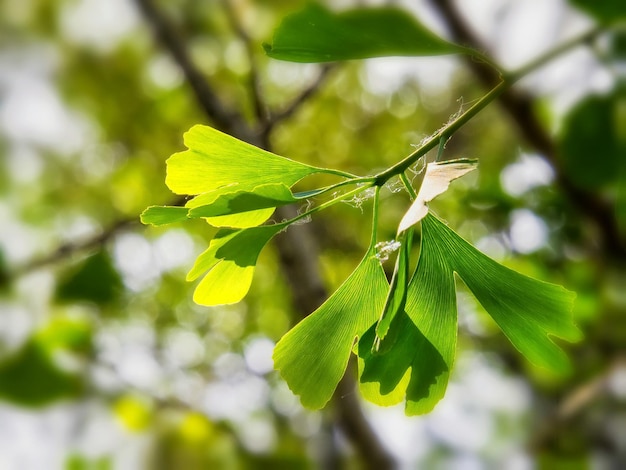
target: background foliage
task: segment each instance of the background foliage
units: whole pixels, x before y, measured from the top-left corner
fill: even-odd
[[[437,214],[477,247],[509,267],[578,292],[573,314],[586,339],[575,345],[563,344],[576,367],[566,374],[550,374],[529,364],[508,342],[460,283],[456,283],[460,323],[458,360],[447,395],[432,414],[419,418],[403,418],[402,408],[373,408],[360,402],[347,382],[326,411],[306,412],[273,370],[272,347],[297,320],[311,311],[354,270],[369,243],[368,201],[357,199],[319,214],[309,223],[280,234],[261,254],[249,296],[239,304],[209,309],[195,305],[185,275],[214,232],[202,221],[146,229],[137,220],[146,205],[174,203],[164,181],[166,157],[183,149],[182,133],[196,123],[209,123],[245,139],[260,138],[250,132],[257,120],[268,123],[259,136],[278,153],[308,164],[363,174],[390,166],[467,105],[482,96],[495,80],[481,64],[452,57],[433,59],[375,59],[327,67],[284,63],[267,58],[261,45],[295,2],[255,1],[8,0],[0,3],[0,399],[0,468],[247,468],[367,467],[490,468],[515,467],[616,468],[626,460],[625,312],[626,142],[623,34],[618,22],[626,16],[621,2],[550,1],[534,2],[457,2],[399,2],[440,34],[483,50],[510,69],[593,24],[616,23],[618,28],[533,75],[462,129],[447,145],[446,155],[480,159],[480,171],[459,181],[433,206]],[[382,190],[379,239],[390,241],[407,206],[394,180]],[[308,278],[309,294],[294,287],[294,271]],[[314,254],[313,268],[306,264],[297,253]],[[268,122],[258,98],[273,112]],[[289,258],[293,238],[300,243]]]

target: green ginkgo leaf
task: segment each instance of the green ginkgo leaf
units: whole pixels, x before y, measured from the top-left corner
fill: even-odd
[[[279,206],[301,201],[292,194],[288,186],[282,183],[273,183],[257,186],[251,191],[235,191],[222,194],[209,204],[193,207],[189,212],[189,217],[211,217],[245,212],[262,209],[274,208]]]
[[[389,325],[389,333],[381,342],[378,351],[372,351],[372,344],[377,340],[374,327],[363,335],[358,346],[360,387],[365,398],[379,405],[390,405],[406,399],[405,411],[409,415],[428,413],[444,395],[454,362],[457,331],[457,322],[454,271],[459,275],[518,350],[534,364],[559,372],[568,370],[568,358],[549,336],[553,336],[572,341],[580,339],[580,333],[573,323],[571,317],[573,294],[561,287],[526,277],[497,263],[478,251],[432,215],[428,214],[422,220],[422,245],[416,271],[409,284],[405,311],[395,316]]]
[[[533,364],[558,372],[566,372],[570,366],[567,356],[549,337],[557,337],[572,342],[580,340],[582,336],[580,331],[573,322],[571,313],[575,294],[560,286],[540,281],[523,275],[501,265],[477,250],[434,216],[430,215],[424,219],[423,228],[444,247],[442,251],[446,259],[446,263],[458,274],[487,312],[495,321],[515,347]]]
[[[238,190],[238,184],[200,195],[187,203],[189,210],[189,218],[203,217],[212,225],[220,227],[224,226],[242,228],[257,226],[266,221],[272,214],[277,207],[292,203],[301,202],[301,198],[295,197],[287,185],[280,183],[271,183],[258,186],[249,191]]]
[[[267,208],[230,214],[207,217],[205,219],[208,223],[216,227],[245,228],[254,227],[262,224],[270,218],[276,208],[273,207]],[[187,202],[185,206],[190,212],[195,209],[213,204],[218,198],[237,192],[238,184],[232,184],[209,192],[198,195]]]
[[[184,136],[184,141],[188,150],[172,155],[167,161],[166,185],[176,194],[198,194],[207,193],[234,184],[238,190],[249,191],[263,184],[280,183],[290,186],[304,177],[313,173],[331,171],[317,168],[276,155],[232,137],[208,126],[195,125]]]
[[[446,262],[445,246],[440,244],[423,224],[421,251],[416,271],[411,280],[408,289],[405,311],[395,316],[389,327],[389,333],[381,342],[378,353],[374,354],[371,349],[376,333],[371,331],[361,339],[359,346],[361,390],[365,398],[379,405],[394,404],[406,398],[405,412],[409,415],[427,413],[444,396],[455,355],[457,328],[456,301],[453,272]]]
[[[388,283],[374,248],[375,234],[374,230],[371,244],[366,255],[355,270],[333,294],[328,298],[326,302],[283,336],[276,346],[273,355],[275,366],[292,391],[299,396],[303,405],[309,408],[316,409],[322,408],[330,399],[346,368],[355,340],[372,326],[384,304]]]
[[[369,251],[356,269],[322,306],[303,320],[285,335],[277,344],[274,353],[275,366],[294,393],[300,396],[302,404],[309,408],[318,409],[324,406],[331,397],[346,368],[354,341],[374,324],[385,300],[388,284],[379,260],[375,256],[375,252]]]
[[[461,47],[450,43],[438,37],[405,11],[394,7],[361,8],[335,13],[316,3],[309,3],[304,9],[286,17],[274,33],[272,44],[264,44],[265,52],[272,58],[297,62],[323,62],[389,56],[423,56],[451,54],[464,51]]]
[[[170,206],[150,206],[143,211],[140,217],[140,219],[143,224],[150,224],[155,226],[173,223],[187,220],[188,216],[188,209],[184,207]]]
[[[59,357],[72,357],[76,359],[84,359],[93,353],[93,333],[91,324],[83,319],[59,316],[54,318],[47,324],[30,336],[17,350],[7,357],[0,358],[0,400],[31,408],[43,407],[57,401],[77,398],[85,389],[84,373],[66,368]]]
[[[238,230],[223,229],[219,231],[211,242],[208,249],[197,258],[195,263],[187,276],[187,280],[191,281],[208,271],[196,288],[193,298],[196,303],[207,306],[236,303],[243,299],[250,287],[256,262],[262,249],[273,236],[285,227],[277,224]]]

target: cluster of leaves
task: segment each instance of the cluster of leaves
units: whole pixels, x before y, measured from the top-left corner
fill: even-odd
[[[567,357],[551,339],[552,335],[573,342],[581,336],[569,317],[574,295],[561,287],[529,278],[502,266],[478,251],[431,213],[427,203],[446,190],[451,181],[476,168],[475,160],[457,160],[429,163],[418,194],[403,177],[414,202],[399,225],[397,238],[400,243],[393,278],[388,282],[377,254],[378,189],[392,176],[400,175],[428,150],[425,146],[382,174],[362,178],[341,171],[311,166],[270,153],[206,126],[196,126],[184,135],[187,150],[168,158],[166,184],[175,194],[196,195],[182,207],[152,206],[142,214],[142,222],[157,225],[201,217],[219,229],[207,248],[197,259],[186,279],[192,281],[204,275],[194,293],[194,301],[206,306],[238,302],[247,294],[260,251],[278,232],[313,213],[370,188],[375,188],[371,242],[360,264],[326,302],[287,333],[277,344],[274,354],[275,365],[292,390],[310,408],[322,408],[331,397],[353,353],[358,356],[360,388],[365,398],[383,406],[405,401],[407,415],[429,412],[445,392],[455,355],[457,322],[454,272],[456,272],[517,349],[533,363],[559,371],[568,369]],[[335,14],[317,5],[311,5],[285,19],[275,34],[273,44],[265,47],[270,57],[301,62],[315,62],[366,58],[387,55],[426,55],[472,52],[440,39],[400,10],[388,8],[362,9]],[[290,220],[268,222],[276,207],[330,194],[342,187],[351,187]],[[292,193],[293,184],[314,173],[327,173],[341,178],[336,184],[301,193]],[[418,224],[422,226],[419,258],[414,273],[409,272],[413,233]]]

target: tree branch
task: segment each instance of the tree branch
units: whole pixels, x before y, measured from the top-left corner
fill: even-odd
[[[322,66],[321,71],[316,80],[307,87],[290,103],[283,109],[271,115],[269,119],[265,123],[261,133],[264,136],[268,136],[278,124],[290,118],[296,111],[300,109],[303,104],[317,92],[328,77],[331,71],[337,67],[332,64],[326,64]]]
[[[255,133],[243,120],[240,114],[226,111],[217,101],[216,94],[188,57],[183,43],[171,24],[156,7],[152,0],[136,0],[148,22],[152,25],[158,40],[185,72],[185,75],[206,115],[225,131],[236,137],[263,148],[270,150],[269,132]],[[281,268],[292,289],[294,305],[302,317],[311,312],[325,300],[327,294],[317,267],[318,252],[313,235],[306,225],[291,227],[281,234],[277,248],[279,252]],[[341,411],[339,423],[345,434],[357,450],[363,461],[364,467],[373,470],[381,470],[394,468],[393,458],[386,452],[367,422],[356,396],[354,392],[335,402]],[[297,100],[289,108],[280,120],[285,119],[290,115],[314,92],[317,87],[311,87]],[[277,211],[278,217],[289,218],[293,217],[294,207],[286,206]],[[343,381],[354,380],[349,369]],[[379,462],[387,462],[387,466],[379,466]],[[273,123],[279,122],[274,118]]]
[[[104,244],[120,231],[131,227],[138,224],[139,221],[137,217],[118,220],[108,228],[95,236],[79,241],[68,242],[57,247],[53,252],[41,257],[33,259],[11,270],[3,275],[0,272],[0,286],[4,285],[20,277],[43,267],[54,264],[70,256],[75,253],[99,247]]]
[[[543,448],[560,433],[561,429],[565,426],[572,420],[604,395],[608,393],[610,382],[613,376],[626,368],[626,356],[620,355],[613,359],[602,373],[579,385],[562,398],[554,413],[543,423],[541,427],[532,439],[529,446],[531,450],[538,451]]]
[[[570,201],[586,218],[593,221],[600,229],[602,236],[602,247],[608,259],[626,259],[626,241],[621,237],[614,215],[614,208],[595,194],[576,187],[569,179],[561,167],[553,139],[545,130],[533,112],[533,98],[517,90],[509,89],[501,94],[499,102],[510,117],[524,139],[545,157],[549,160],[555,170],[557,183]],[[454,5],[452,0],[429,0],[434,8],[439,11],[446,22],[455,41],[460,44],[482,51],[488,50],[470,29]],[[492,89],[501,81],[497,72],[487,64],[467,58],[465,62],[487,89]]]
[[[252,135],[241,115],[233,112],[225,107],[215,92],[209,85],[201,71],[196,67],[189,55],[181,37],[171,21],[161,13],[152,0],[135,0],[147,23],[153,30],[156,40],[169,52],[184,74],[186,81],[192,89],[198,104],[202,109],[207,117],[212,120],[214,124],[225,132],[239,136],[245,140],[251,139]]]
[[[232,0],[224,1],[224,7],[230,22],[235,32],[245,46],[248,58],[250,68],[249,77],[249,88],[254,112],[258,122],[264,123],[268,120],[267,108],[263,98],[260,82],[257,63],[255,57],[254,45],[249,35],[239,20],[232,4]]]

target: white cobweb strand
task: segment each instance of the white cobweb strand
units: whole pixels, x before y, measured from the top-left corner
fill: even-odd
[[[396,240],[386,241],[380,242],[375,245],[376,253],[376,257],[381,263],[387,260],[391,254],[396,251],[401,247],[401,243]]]

